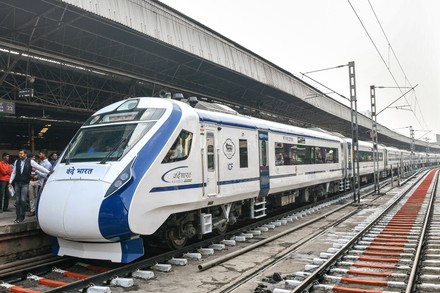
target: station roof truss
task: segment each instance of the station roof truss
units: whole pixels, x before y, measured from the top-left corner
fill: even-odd
[[[46,118],[61,122],[64,129],[71,128],[71,135],[90,114],[104,106],[127,97],[142,96],[157,96],[161,88],[173,92],[182,92],[185,96],[194,95],[203,100],[220,102],[229,105],[240,113],[303,127],[318,127],[351,136],[350,109],[332,99],[288,72],[234,42],[160,2],[151,0],[102,1],[58,0],[0,0],[0,99],[16,102],[16,117],[5,120],[17,127],[36,122],[40,116],[43,125]],[[401,148],[409,148],[409,139],[379,125],[379,142]],[[360,139],[369,140],[370,118],[360,115],[359,129]],[[21,89],[33,89],[33,95],[23,97],[18,94]],[[422,152],[425,148],[425,142],[417,142],[417,149]]]

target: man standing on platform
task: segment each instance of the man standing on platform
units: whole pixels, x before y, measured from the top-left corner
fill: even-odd
[[[18,154],[19,158],[15,161],[13,170],[9,182],[10,187],[13,181],[15,183],[16,205],[16,218],[15,223],[19,223],[23,221],[25,217],[26,205],[26,199],[28,196],[28,190],[32,168],[34,168],[39,171],[45,174],[49,174],[51,172],[43,167],[39,165],[34,161],[27,158],[27,153],[25,149],[21,149]]]
[[[49,152],[45,149],[41,149],[39,153],[40,162],[39,164],[45,168],[50,171],[52,170],[52,165],[49,161],[47,157]],[[39,195],[47,179],[47,174],[44,173],[37,170],[36,171],[36,172],[38,176],[38,192],[37,194]],[[30,204],[30,211],[29,216],[35,216],[36,200],[37,197],[33,198],[29,195],[31,197],[29,198]]]
[[[2,157],[2,161],[0,163],[0,212],[9,210],[8,209],[9,201],[9,195],[8,182],[9,182],[12,171],[12,169],[9,163],[9,154],[7,153],[3,153]]]

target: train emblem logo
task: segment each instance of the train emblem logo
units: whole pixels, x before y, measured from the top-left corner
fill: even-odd
[[[163,174],[161,178],[163,182],[170,183],[183,183],[192,182],[192,176],[191,172],[188,167],[189,166],[182,166],[175,168],[168,171],[164,174]]]
[[[232,141],[232,140],[228,138],[223,145],[223,151],[225,156],[229,159],[231,159],[235,154],[235,145]]]

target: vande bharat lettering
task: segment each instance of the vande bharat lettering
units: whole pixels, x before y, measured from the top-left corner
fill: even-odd
[[[67,169],[66,170],[66,174],[74,175],[75,174],[75,170],[77,174],[92,174],[93,170],[92,168],[80,168],[76,169],[74,168],[76,167],[71,167]]]
[[[78,168],[77,170],[77,174],[92,174],[93,170],[94,169],[88,168]]]

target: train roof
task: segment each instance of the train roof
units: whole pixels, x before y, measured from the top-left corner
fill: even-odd
[[[341,142],[343,140],[337,136],[314,130],[302,128],[290,125],[270,121],[239,114],[234,115],[232,114],[224,113],[195,109],[201,122],[212,123],[233,127],[251,129],[273,132],[283,134],[300,136],[305,137],[316,138],[333,141]]]
[[[342,141],[341,137],[320,131],[302,128],[290,125],[270,121],[239,114],[228,107],[222,106],[204,105],[204,109],[209,108],[209,110],[194,108],[190,108],[187,103],[169,99],[150,97],[137,97],[116,102],[97,111],[94,115],[103,113],[113,111],[126,102],[132,100],[139,100],[138,108],[142,108],[147,107],[146,101],[147,99],[157,105],[160,103],[176,103],[185,111],[191,109],[198,115],[200,122],[214,123],[218,125],[223,125],[233,127],[251,129],[274,132],[276,133],[306,137],[324,139],[324,140],[341,142]]]

